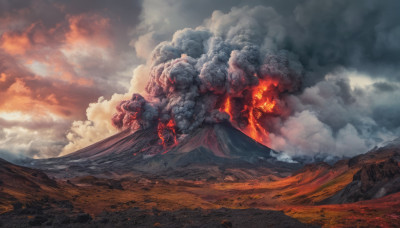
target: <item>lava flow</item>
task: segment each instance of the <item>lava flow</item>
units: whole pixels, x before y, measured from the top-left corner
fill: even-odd
[[[228,97],[227,97],[223,105],[219,110],[222,112],[224,112],[228,114],[230,118],[229,118],[232,122],[231,106],[230,99],[232,98]]]
[[[258,142],[263,144],[267,144],[269,139],[267,130],[263,126],[259,121],[265,120],[263,116],[270,114],[276,114],[278,111],[277,106],[276,108],[277,103],[275,99],[275,93],[278,82],[271,80],[267,80],[265,79],[260,81],[259,85],[253,88],[251,92],[251,102],[245,102],[241,110],[242,116],[246,116],[247,120],[247,123],[245,127],[239,127],[242,126],[235,121],[233,121],[233,116],[231,102],[232,98],[228,97],[226,99],[222,106],[219,110],[225,112],[230,116],[230,120],[240,129],[246,134]]]
[[[264,115],[274,113],[276,106],[276,101],[273,96],[274,96],[272,87],[277,87],[278,83],[271,80],[262,80],[258,86],[253,89],[252,97],[251,106],[244,106],[248,111],[248,121],[249,123],[247,127],[243,129],[243,132],[250,136],[255,140],[261,143],[266,144],[268,141],[268,133],[265,128],[262,127],[259,122],[260,118]]]

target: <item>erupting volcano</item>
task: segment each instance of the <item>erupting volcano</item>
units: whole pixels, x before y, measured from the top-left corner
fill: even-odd
[[[225,96],[227,97],[219,96],[220,100],[216,102],[216,108],[220,113],[221,119],[215,119],[213,123],[218,123],[226,121],[230,121],[233,125],[244,133],[258,142],[268,146],[268,130],[262,126],[263,121],[268,121],[268,117],[281,115],[280,110],[284,107],[279,107],[277,100],[280,94],[277,92],[278,82],[271,80],[264,79],[259,81],[259,84],[243,92],[249,94],[245,97]],[[182,139],[187,136],[181,134],[177,135],[177,132],[183,133],[180,129],[177,129],[174,118],[163,120],[160,117],[149,124],[139,124],[143,123],[139,116],[146,107],[144,98],[138,94],[134,94],[131,101],[122,101],[117,108],[118,112],[114,115],[113,124],[119,128],[130,128],[134,130],[150,127],[154,124],[157,125],[157,133],[160,140],[159,144],[165,148],[178,145],[178,137]],[[144,102],[138,105],[132,102]]]
[[[2,0],[0,7],[0,227],[50,226],[55,227],[258,227],[400,227],[400,86],[399,67],[400,53],[399,0],[360,0],[244,1],[133,0],[125,1],[18,1]]]
[[[280,161],[281,154],[269,148],[269,133],[280,120],[285,118],[290,111],[286,100],[288,95],[298,90],[302,76],[302,66],[292,54],[283,50],[260,50],[255,43],[244,40],[224,39],[205,29],[186,29],[176,32],[172,41],[161,43],[154,49],[145,94],[134,93],[129,100],[124,100],[119,103],[112,118],[112,123],[121,133],[69,155],[56,159],[43,165],[56,172],[56,175],[75,175],[82,172],[97,173],[112,172],[112,173],[141,172],[173,177],[184,175],[187,179],[210,178],[224,179],[228,172],[223,170],[228,169],[231,176],[238,179],[253,178],[259,174],[267,175],[273,173],[280,176],[285,176],[300,165]],[[90,171],[81,168],[92,167]],[[79,161],[80,167],[76,165],[75,160]],[[68,170],[67,174],[62,170]]]
[[[161,43],[153,50],[152,64],[149,81],[146,88],[146,94],[133,94],[131,99],[123,101],[117,106],[117,112],[112,119],[114,125],[118,128],[135,130],[158,126],[159,143],[166,148],[176,145],[188,135],[205,124],[215,124],[227,121],[253,139],[265,145],[269,144],[268,132],[274,127],[274,122],[285,117],[290,111],[286,103],[286,96],[299,88],[302,75],[302,68],[300,63],[289,53],[285,51],[261,51],[257,49],[257,45],[250,42],[233,43],[229,40],[223,40],[206,30],[197,30],[185,29],[175,34],[173,41]]]
[[[247,179],[262,174],[279,173],[275,175],[285,176],[300,165],[280,161],[281,154],[269,148],[269,133],[280,120],[285,118],[290,111],[286,100],[288,95],[298,90],[302,76],[302,66],[289,52],[282,50],[259,50],[256,43],[244,40],[224,39],[205,29],[185,29],[175,33],[172,41],[161,43],[154,49],[145,94],[134,93],[129,100],[123,100],[116,106],[116,112],[112,118],[113,125],[122,131],[118,134],[74,153],[43,164],[58,175],[74,176],[78,173],[88,172],[94,174],[108,172],[126,173],[135,171],[173,177],[184,175],[187,179],[210,178],[224,179],[228,173],[220,169],[231,169],[230,174],[238,179]],[[90,171],[81,168],[92,167]],[[76,159],[81,164],[77,167]]]

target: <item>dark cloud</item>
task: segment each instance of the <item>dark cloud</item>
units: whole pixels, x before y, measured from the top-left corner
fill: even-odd
[[[288,36],[288,44],[295,53],[299,55],[302,61],[307,68],[318,73],[307,80],[311,83],[319,78],[326,72],[339,65],[355,68],[361,71],[368,72],[376,77],[384,77],[399,81],[400,76],[397,70],[397,63],[400,58],[399,45],[396,41],[400,36],[398,22],[398,9],[400,9],[400,2],[394,0],[384,1],[324,1],[310,0],[298,5],[293,12],[293,16],[288,23],[293,24],[292,28],[287,30]]]
[[[159,1],[147,0],[110,2],[105,0],[69,1],[18,1],[0,0],[0,105],[3,110],[30,111],[38,116],[41,110],[66,119],[83,118],[88,104],[102,95],[108,98],[115,92],[125,92],[133,70],[144,58],[148,60],[146,67],[150,68],[150,86],[146,89],[157,101],[141,101],[140,96],[124,103],[119,123],[127,122],[125,113],[137,113],[145,121],[140,125],[146,125],[159,117],[163,122],[174,116],[176,124],[182,132],[188,132],[205,122],[213,122],[229,118],[217,109],[226,95],[247,99],[252,94],[245,91],[260,83],[254,75],[279,81],[279,85],[273,92],[277,97],[277,105],[285,111],[281,115],[268,118],[263,123],[272,134],[276,148],[290,152],[319,153],[324,150],[340,154],[339,150],[351,150],[361,152],[380,141],[399,135],[398,109],[400,72],[398,66],[400,51],[399,1],[357,0],[352,1],[338,0],[288,0],[214,1],[177,0]],[[372,86],[355,86],[352,78],[355,73],[370,79]],[[24,123],[4,120],[2,124],[11,130],[11,123],[23,128]],[[114,103],[102,99],[98,103],[99,110]],[[132,112],[132,104],[141,103],[140,112]],[[53,139],[58,146],[48,148],[58,148],[66,138]],[[40,128],[43,132],[46,128],[27,124],[26,129]],[[86,126],[95,126],[91,120],[79,122]],[[305,135],[309,135],[311,140],[295,141]],[[94,115],[106,119],[107,111]],[[306,133],[298,135],[295,128],[302,128]],[[31,154],[39,153],[44,150],[36,147]],[[149,80],[144,76],[140,81]]]
[[[209,4],[195,1],[173,1],[163,4],[151,1],[144,1],[144,12],[145,17],[142,23],[152,33],[152,37],[156,43],[169,39],[176,30],[188,27],[193,28],[200,25],[215,9],[225,13],[229,12],[232,7],[241,7],[245,6],[254,7],[263,6],[270,7],[274,10],[269,15],[281,15],[280,21],[270,19],[260,22],[264,24],[272,23],[283,28],[284,37],[280,40],[273,36],[273,41],[279,48],[289,50],[297,54],[309,72],[308,76],[304,82],[304,86],[309,86],[322,79],[324,74],[339,66],[354,68],[378,77],[390,78],[392,80],[400,80],[400,76],[397,70],[397,63],[400,58],[399,43],[397,41],[400,36],[400,28],[397,23],[400,4],[397,0],[379,1],[371,0],[367,1],[359,0],[349,2],[344,0],[337,0],[320,1],[316,0],[292,1],[273,1],[211,1]],[[150,14],[157,11],[161,12],[157,15]]]
[[[399,90],[400,89],[399,86],[396,85],[391,83],[385,82],[377,82],[373,84],[374,87],[377,91],[382,92],[392,92],[396,90]]]

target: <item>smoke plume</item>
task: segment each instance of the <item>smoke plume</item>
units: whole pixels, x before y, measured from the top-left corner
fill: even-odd
[[[141,94],[133,94],[131,99],[123,101],[117,106],[117,112],[113,118],[113,125],[119,128],[146,128],[156,124],[166,125],[172,120],[174,130],[180,135],[189,133],[205,123],[215,123],[230,120],[239,128],[250,133],[257,140],[261,142],[266,139],[269,128],[264,124],[269,118],[285,114],[288,108],[285,101],[286,95],[299,90],[303,75],[303,68],[296,55],[290,51],[274,47],[269,41],[265,41],[266,37],[277,34],[282,28],[276,25],[275,21],[279,21],[280,17],[270,8],[259,7],[252,9],[247,8],[233,11],[231,15],[219,15],[215,13],[206,27],[200,27],[196,29],[184,29],[176,32],[171,42],[162,42],[153,50],[151,61],[150,80],[146,88],[147,95],[146,100]],[[266,15],[259,19],[270,22],[261,24],[253,18],[261,15]],[[225,16],[233,20],[226,24]]]
[[[127,128],[138,129],[153,126],[169,126],[178,137],[183,137],[203,124],[228,121],[256,140],[291,156],[318,155],[326,157],[349,156],[363,152],[382,141],[397,137],[400,124],[394,120],[395,104],[385,104],[384,97],[390,95],[399,97],[396,87],[388,91],[387,79],[398,81],[398,73],[390,75],[396,68],[393,60],[399,57],[390,41],[397,33],[391,20],[391,14],[381,14],[392,3],[379,3],[373,0],[366,3],[348,4],[343,1],[336,2],[330,1],[324,2],[332,7],[323,7],[321,2],[310,0],[293,8],[293,15],[283,18],[274,8],[261,6],[236,8],[225,14],[217,10],[203,25],[193,29],[186,28],[175,32],[171,41],[160,42],[151,53],[149,79],[145,94],[133,94],[131,99],[123,101],[117,106],[117,112],[112,119],[113,125],[121,129]],[[351,85],[352,76],[365,74],[382,78],[381,82],[374,81],[366,86]],[[381,59],[386,55],[392,55],[391,59]],[[374,63],[374,70],[367,65]],[[368,21],[361,20],[368,16]],[[161,133],[160,140],[164,141]],[[384,110],[384,114],[377,111]]]

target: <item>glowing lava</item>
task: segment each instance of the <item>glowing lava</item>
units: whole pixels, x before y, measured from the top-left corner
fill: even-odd
[[[278,110],[277,107],[277,103],[275,99],[276,95],[276,87],[278,86],[278,82],[271,80],[265,80],[260,80],[259,86],[254,87],[251,91],[251,101],[245,103],[241,111],[244,115],[242,116],[247,116],[247,123],[245,127],[239,127],[242,125],[233,120],[233,112],[231,102],[232,98],[228,96],[219,110],[227,113],[230,117],[231,122],[244,132],[244,133],[252,138],[258,142],[264,144],[268,144],[269,139],[267,130],[263,126],[265,125],[259,122],[265,120],[263,117],[269,114],[277,114]]]
[[[230,97],[227,97],[221,109],[220,107],[220,111],[222,111],[226,113],[230,116],[230,120],[232,120],[231,108]]]
[[[258,142],[265,144],[268,143],[269,138],[268,133],[265,129],[259,122],[260,118],[264,115],[274,113],[276,106],[276,101],[274,98],[274,88],[277,87],[278,83],[274,81],[270,80],[260,80],[259,85],[252,90],[252,98],[251,105],[247,106],[246,104],[243,109],[248,112],[248,126],[241,130],[245,133]]]
[[[160,146],[161,145],[165,148],[172,146],[177,144],[177,141],[175,127],[175,123],[172,118],[166,124],[160,121],[158,124],[157,132],[159,137],[161,140]]]

